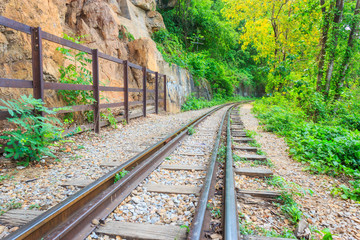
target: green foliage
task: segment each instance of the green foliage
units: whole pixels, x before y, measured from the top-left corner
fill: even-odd
[[[11,179],[13,178],[13,176],[9,176],[8,174],[4,175],[0,175],[0,182],[4,180]]]
[[[18,209],[22,207],[22,203],[21,202],[17,202],[15,199],[11,199],[11,200],[6,202],[5,205],[1,206],[0,207],[0,216],[6,212],[13,209]]]
[[[246,133],[246,136],[250,138],[253,138],[258,135],[257,132],[253,130],[249,130],[245,129]]]
[[[326,228],[322,230],[318,233],[322,233],[323,235],[323,236],[322,240],[333,240],[333,236],[331,232],[330,233],[330,229]]]
[[[224,96],[232,96],[236,87],[240,84],[248,86],[263,88],[262,78],[256,78],[260,71],[257,70],[257,65],[252,58],[256,53],[253,48],[245,51],[241,50],[241,45],[238,41],[239,35],[238,27],[231,24],[221,13],[224,6],[223,1],[216,1],[202,0],[198,1],[178,0],[174,9],[163,10],[159,10],[163,17],[166,28],[158,31],[153,34],[153,38],[157,44],[157,47],[167,62],[176,64],[189,70],[194,77],[195,83],[202,81],[208,81],[213,91]]]
[[[124,169],[123,170],[117,173],[116,174],[114,178],[114,183],[115,183],[124,177],[130,172]]]
[[[260,149],[258,149],[256,153],[259,155],[266,155],[266,153]]]
[[[301,207],[294,201],[293,197],[294,195],[301,196],[305,196],[303,195],[308,194],[312,195],[313,193],[312,189],[306,190],[304,189],[297,184],[291,182],[289,183],[283,178],[279,176],[275,176],[267,180],[267,184],[275,186],[281,189],[282,191],[280,198],[281,201],[282,199],[282,204],[277,204],[285,215],[286,215],[291,222],[295,225],[300,221],[303,215],[303,214],[299,207]]]
[[[76,50],[70,49],[63,47],[57,47],[56,50],[60,52],[69,63],[67,66],[61,66],[59,69],[60,75],[59,82],[69,84],[88,85],[92,85],[93,79],[91,72],[89,69],[92,62],[91,57],[88,57],[88,53],[84,52],[76,52]],[[95,103],[95,99],[93,97],[93,91],[79,90],[59,90],[58,93],[67,104],[71,106],[76,105],[83,105]],[[84,36],[73,38],[65,34],[64,33],[64,38],[73,42],[77,43],[81,43],[80,39],[81,40]],[[89,122],[93,122],[93,111],[86,111],[85,114]],[[64,117],[70,121],[73,119],[73,113],[69,113]]]
[[[61,138],[61,129],[54,124],[61,124],[57,118],[48,116],[43,117],[37,113],[43,112],[46,115],[51,115],[56,113],[60,108],[51,110],[44,106],[44,103],[39,99],[35,99],[31,96],[22,95],[20,100],[13,100],[6,102],[2,100],[0,101],[6,105],[4,106],[0,106],[0,110],[7,110],[11,116],[8,120],[11,123],[15,124],[15,129],[4,132],[5,136],[0,136],[0,138],[7,141],[5,149],[5,157],[19,161],[18,164],[27,166],[30,161],[39,161],[44,155],[56,158],[52,151],[49,147],[52,141],[57,140]]]
[[[248,145],[252,147],[262,148],[261,147],[261,145],[255,141],[251,141],[253,142],[249,142]]]
[[[244,221],[241,220],[241,218],[239,218],[239,230],[241,235],[257,235],[269,237],[280,238],[291,238],[296,239],[296,238],[293,233],[290,229],[284,229],[281,234],[277,233],[275,230],[268,230],[264,228],[255,225],[254,226],[252,222]],[[239,215],[241,216],[242,214],[240,213]]]
[[[235,154],[233,154],[233,161],[236,162],[246,162],[247,161],[246,158],[243,158]]]
[[[120,39],[124,39],[124,35],[129,42],[130,42],[136,39],[135,38],[133,35],[134,34],[131,34],[125,26],[123,26],[125,30],[124,33],[120,30],[119,31],[118,38]]]
[[[224,163],[225,162],[227,149],[225,145],[223,144],[221,144],[218,151],[217,157],[217,161],[222,162],[220,163]]]
[[[192,135],[197,132],[196,131],[193,127],[194,126],[191,126],[187,128],[188,132],[187,130],[188,134],[188,135]]]
[[[233,102],[245,100],[249,99],[251,98],[239,97],[241,96],[233,97],[224,97],[219,94],[215,95],[213,99],[209,101],[208,101],[203,98],[198,98],[193,94],[188,97],[188,98],[185,103],[181,106],[181,111],[197,110],[223,104],[229,102]]]
[[[351,186],[350,188],[344,185],[345,184],[340,185],[340,187],[336,187],[332,190],[332,194],[336,195],[340,195],[340,197],[346,200],[347,199],[352,199],[352,200],[360,202],[360,180],[356,180],[354,181],[349,181],[350,186]]]
[[[186,228],[186,230],[189,234],[190,230],[189,226],[188,226],[184,224],[179,227],[181,228]]]
[[[355,180],[360,178],[360,133],[356,126],[355,122],[343,121],[351,116],[351,120],[360,117],[360,110],[353,107],[352,102],[357,107],[359,103],[353,101],[359,97],[359,91],[354,89],[352,97],[344,98],[331,106],[324,104],[317,100],[318,96],[314,96],[310,102],[306,105],[300,100],[296,101],[293,97],[276,94],[270,98],[266,98],[256,102],[254,109],[264,126],[265,130],[272,131],[285,137],[290,148],[289,152],[296,159],[303,162],[308,162],[309,166],[306,169],[314,173],[325,173],[331,175],[338,175],[343,174],[355,178]],[[342,195],[343,198],[360,199],[358,181],[350,182],[351,187],[341,187],[334,190],[334,193]]]
[[[107,113],[101,113],[101,117],[109,121],[110,125],[114,128],[117,129],[117,123],[118,123],[114,116],[109,108],[107,109]]]
[[[217,219],[221,218],[221,210],[218,208],[213,208],[211,211],[211,213],[212,217],[213,217]]]
[[[35,208],[35,209],[39,209],[42,207],[38,204],[33,204],[29,206],[30,211],[31,210]]]

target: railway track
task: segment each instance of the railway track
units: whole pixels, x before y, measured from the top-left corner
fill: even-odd
[[[173,171],[182,173],[185,171],[196,174],[202,172],[199,176],[199,180],[191,186],[181,187],[183,186],[171,187],[153,185],[147,186],[147,192],[154,192],[175,193],[188,195],[184,201],[187,202],[192,202],[191,206],[185,214],[188,216],[188,221],[183,221],[185,226],[186,224],[190,225],[191,217],[195,212],[196,202],[192,198],[197,198],[200,194],[201,179],[206,171],[207,160],[210,156],[211,151],[213,142],[216,134],[216,128],[211,124],[207,127],[200,127],[199,131],[190,136],[187,135],[203,121],[208,121],[210,115],[218,116],[218,120],[225,115],[223,113],[219,119],[219,113],[227,110],[221,106],[194,120],[192,122],[173,133],[115,169],[84,188],[64,201],[29,222],[16,231],[6,237],[5,239],[84,239],[96,229],[100,229],[98,225],[104,224],[108,217],[114,217],[112,211],[117,209],[130,198],[127,197],[137,189],[139,184],[147,178],[155,178],[151,174],[164,160],[166,161],[168,155],[174,151],[174,158],[182,156],[190,156],[202,161],[202,165],[190,170],[190,164],[184,169],[179,169],[185,166],[162,166],[160,170],[154,171]],[[115,175],[120,174],[127,173],[122,179],[114,183]],[[201,138],[200,142],[195,141],[191,142],[190,138]],[[177,149],[180,143],[184,145]],[[180,232],[185,232],[182,227]],[[188,150],[195,147],[195,150]],[[202,149],[200,153],[198,149]],[[193,158],[190,162],[194,162]],[[195,146],[199,144],[202,146]]]
[[[224,179],[224,200],[223,237],[227,240],[233,239],[264,240],[286,240],[289,238],[271,237],[266,237],[258,235],[255,233],[263,234],[267,232],[264,228],[254,227],[255,235],[251,234],[242,234],[245,229],[239,229],[239,226],[248,224],[248,219],[244,219],[243,212],[252,212],[253,216],[249,221],[256,220],[255,212],[260,209],[266,213],[271,211],[271,206],[274,206],[274,202],[279,201],[280,191],[267,190],[266,181],[273,176],[273,172],[267,167],[268,163],[267,157],[263,155],[262,151],[252,144],[255,140],[248,136],[239,114],[239,110],[235,109],[231,113],[227,120],[227,133],[226,140],[227,144],[226,161],[224,167],[225,176]],[[285,218],[272,211],[269,215],[274,214],[283,222]],[[264,216],[263,220],[272,219],[272,216]],[[242,164],[235,163],[234,156],[239,160]],[[245,181],[251,184],[244,184]]]
[[[244,181],[259,183],[274,175],[270,169],[251,162],[266,163],[268,159],[251,143],[255,140],[249,137],[240,118],[237,105],[227,105],[216,108],[192,121],[192,122],[171,134],[89,185],[82,183],[77,185],[83,189],[26,224],[18,230],[4,239],[144,239],[270,239],[287,239],[264,237],[257,235],[242,235],[241,226],[243,219],[242,211],[265,208],[280,196],[280,191],[250,189],[244,186]],[[237,159],[244,160],[245,164],[238,164]],[[115,182],[116,174],[120,179]]]

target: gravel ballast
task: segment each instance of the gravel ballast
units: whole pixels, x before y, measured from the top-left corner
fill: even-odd
[[[13,163],[9,163],[4,157],[0,158],[0,174],[10,178],[0,181],[0,207],[5,211],[12,208],[30,209],[37,210],[46,210],[54,206],[79,190],[79,188],[71,186],[67,187],[60,186],[65,182],[76,179],[89,180],[93,181],[110,171],[113,167],[101,166],[105,163],[111,163],[120,164],[125,161],[134,156],[148,147],[187,123],[191,120],[209,111],[212,108],[195,111],[191,111],[175,114],[160,113],[159,115],[152,114],[147,116],[131,120],[125,127],[119,122],[117,130],[110,127],[102,128],[99,135],[92,132],[87,132],[67,138],[67,142],[58,146],[52,146],[56,151],[55,155],[59,158],[58,162],[46,157],[40,162],[36,164],[32,164],[26,168],[18,167]],[[2,226],[0,223],[0,238],[8,235],[13,226]]]

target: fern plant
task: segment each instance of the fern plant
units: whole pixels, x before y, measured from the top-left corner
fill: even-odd
[[[4,139],[6,142],[5,153],[5,157],[19,161],[17,164],[27,166],[32,161],[39,161],[44,155],[48,156],[55,157],[52,151],[49,147],[52,141],[61,138],[61,128],[54,124],[62,125],[57,118],[48,116],[44,117],[37,113],[43,112],[45,116],[54,114],[58,111],[67,108],[60,108],[51,110],[44,106],[43,100],[33,98],[31,94],[30,96],[22,95],[19,100],[1,101],[6,106],[0,106],[0,110],[6,110],[12,116],[7,120],[11,123],[15,125],[15,129],[9,131],[5,131],[3,136],[0,136],[0,139]]]

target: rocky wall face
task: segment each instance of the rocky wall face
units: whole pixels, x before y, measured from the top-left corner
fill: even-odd
[[[174,65],[170,66],[163,59],[151,37],[152,32],[165,27],[162,17],[158,12],[154,11],[156,7],[155,0],[26,0],[1,0],[0,15],[34,27],[40,26],[42,30],[60,37],[65,33],[71,36],[77,36],[84,35],[82,44],[92,48],[96,48],[109,55],[138,64],[167,75],[168,79],[168,109],[173,112],[178,112],[186,96],[191,93],[191,78],[188,72]],[[0,77],[17,79],[32,80],[31,49],[31,39],[28,35],[0,26]],[[70,64],[61,53],[55,50],[59,45],[43,40],[43,58],[44,80],[48,82],[57,82],[60,76],[58,67]],[[104,60],[100,60],[100,78],[102,85],[123,87],[123,65],[114,63]],[[18,98],[20,95],[32,93],[32,89],[0,88],[0,97],[5,100]],[[45,101],[49,107],[64,106],[65,104],[55,91],[45,90]],[[142,88],[142,74],[140,70],[130,69],[129,74],[129,88]],[[101,94],[110,102],[116,102],[123,101],[123,93],[108,92]],[[130,101],[142,100],[141,93],[130,93]],[[151,89],[154,85],[154,76],[148,76],[148,84]],[[91,70],[90,64],[87,68]]]
[[[171,65],[164,61],[158,61],[160,72],[164,72],[167,76],[167,110],[171,112],[180,112],[182,104],[186,101],[186,99],[193,91],[193,80],[191,74],[187,70],[183,69],[176,65]]]

